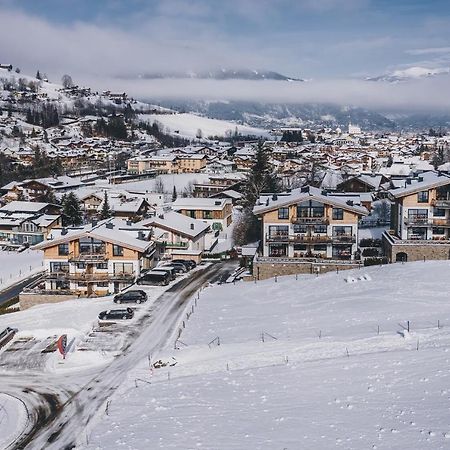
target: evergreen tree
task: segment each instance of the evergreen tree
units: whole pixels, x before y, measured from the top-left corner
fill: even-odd
[[[83,221],[83,217],[78,197],[72,192],[70,192],[64,196],[62,200],[63,214],[63,221],[67,224],[75,226],[81,225]]]
[[[172,202],[175,202],[177,198],[177,192],[175,184],[173,187],[172,200]]]
[[[39,70],[37,70],[36,77],[36,79],[41,80],[42,80],[42,77]]]
[[[106,190],[104,193],[104,199],[102,207],[100,214],[100,219],[102,220],[110,218],[112,216],[112,212],[109,205],[108,196]]]
[[[243,199],[242,204],[243,208],[239,222],[235,226],[233,234],[236,244],[241,245],[249,242],[253,242],[260,238],[260,229],[258,221],[256,217],[253,213],[253,208],[262,193],[275,193],[279,191],[279,184],[276,175],[274,174],[269,162],[269,156],[267,150],[263,147],[262,143],[259,143],[255,157],[255,161],[249,173],[243,189]]]
[[[267,151],[263,146],[261,142],[258,146],[255,157],[255,161],[249,173],[245,183],[243,192],[244,196],[242,205],[245,207],[253,207],[260,196],[264,192],[268,192],[273,193],[278,192],[279,189],[278,180],[271,167],[269,161],[269,156]]]

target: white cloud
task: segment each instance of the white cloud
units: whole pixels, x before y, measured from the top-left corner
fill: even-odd
[[[393,84],[385,82],[374,82],[359,80],[328,80],[303,82],[256,81],[230,80],[225,81],[189,79],[175,80],[142,80],[132,81],[112,79],[108,80],[90,79],[90,83],[99,89],[107,87],[117,90],[125,90],[136,98],[151,100],[158,99],[213,100],[254,101],[272,103],[330,103],[376,109],[382,111],[416,111],[449,110],[447,97],[441,93],[450,91],[450,76],[444,76],[440,78],[418,80],[408,83]]]

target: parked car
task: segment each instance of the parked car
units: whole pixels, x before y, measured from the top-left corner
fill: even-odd
[[[195,261],[191,260],[179,259],[176,260],[172,262],[181,263],[188,267],[189,270],[194,269],[196,266],[197,265]]]
[[[130,308],[125,308],[127,309],[115,309],[111,310],[103,311],[99,313],[98,318],[101,320],[119,320],[132,319],[134,315],[134,311]]]
[[[177,274],[180,273],[184,273],[188,271],[187,267],[183,264],[181,263],[171,262],[162,265],[156,268],[157,269],[166,267],[170,267],[174,269]]]
[[[127,302],[140,304],[141,303],[146,302],[148,298],[146,293],[142,290],[129,290],[129,291],[118,294],[115,296],[113,301],[118,304]]]
[[[137,285],[168,285],[171,280],[171,274],[167,271],[149,271],[137,280]]]
[[[179,272],[177,269],[171,266],[158,266],[160,267],[156,267],[150,271],[153,273],[160,272],[164,272],[169,273],[170,277],[170,280],[175,280],[176,276]]]

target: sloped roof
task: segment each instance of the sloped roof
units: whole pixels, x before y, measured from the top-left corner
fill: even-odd
[[[200,220],[195,219],[173,211],[169,211],[149,219],[139,222],[139,224],[148,227],[159,227],[185,236],[189,238],[194,238],[200,234],[206,232],[209,228],[208,224]]]
[[[256,205],[253,210],[254,214],[259,215],[283,207],[309,200],[313,200],[350,211],[360,215],[368,215],[368,212],[366,208],[361,206],[349,205],[345,200],[341,200],[335,197],[323,195],[321,190],[307,185],[305,188],[295,189],[289,193],[285,193],[274,195],[276,196],[270,195],[261,196],[259,200],[261,203]]]

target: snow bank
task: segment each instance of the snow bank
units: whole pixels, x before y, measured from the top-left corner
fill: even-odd
[[[0,251],[0,290],[2,290],[42,270],[43,270],[43,252],[29,249],[19,253],[12,251]]]
[[[9,448],[8,446],[19,436],[24,429],[27,423],[27,412],[24,405],[17,399],[4,393],[0,393],[0,448]]]

